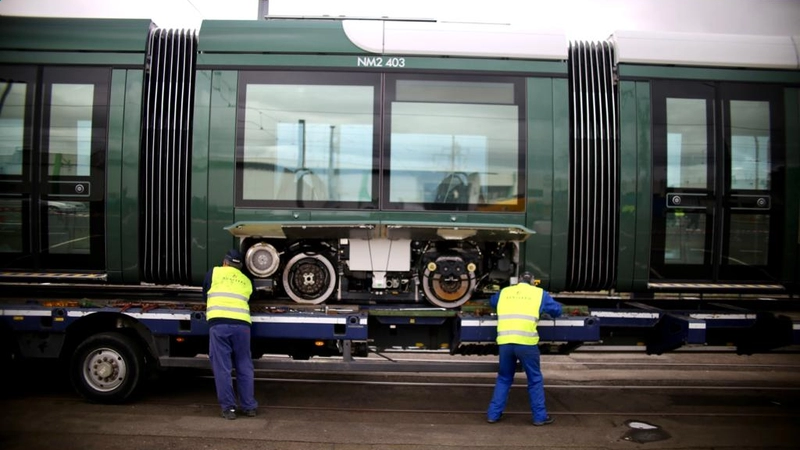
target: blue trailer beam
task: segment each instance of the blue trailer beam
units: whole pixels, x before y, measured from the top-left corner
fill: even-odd
[[[252,315],[253,324],[252,329],[252,337],[278,339],[318,339],[361,340],[366,341],[368,337],[368,319],[365,313],[353,313],[342,316],[333,316],[320,313],[321,314],[291,314],[269,315]]]
[[[706,337],[706,324],[705,320],[676,312],[665,311],[642,303],[630,302],[626,304],[634,308],[622,310],[592,310],[591,314],[599,319],[601,327],[618,328],[647,328],[645,341],[648,354],[657,354],[676,349],[686,344],[704,344]]]
[[[595,342],[600,340],[600,332],[599,321],[593,317],[564,317],[555,319],[542,319],[537,326],[541,342]],[[480,343],[495,342],[496,336],[497,321],[496,316],[481,317],[468,315],[462,315],[460,329],[460,343]]]
[[[602,342],[605,330],[638,329],[645,340],[648,353],[661,353],[676,349],[683,345],[704,344],[717,338],[730,339],[740,353],[756,353],[790,345],[800,345],[800,317],[764,312],[755,312],[725,305],[708,311],[666,311],[639,303],[627,303],[628,309],[592,309],[589,316],[566,316],[555,319],[543,318],[538,326],[541,343],[569,343]],[[446,332],[442,338],[454,348],[465,343],[483,345],[495,342],[497,319],[494,314],[449,311],[433,314],[429,311],[398,308],[391,311],[372,311],[368,308],[353,307],[348,309],[319,308],[313,309],[283,308],[252,313],[252,335],[254,339],[270,340],[277,339],[354,341],[370,341],[379,335],[371,335],[370,328],[376,327],[375,331],[394,326],[410,326],[421,330],[445,327],[450,330],[452,340],[448,341]],[[205,312],[195,305],[154,305],[58,306],[21,304],[0,309],[0,319],[8,329],[20,334],[48,336],[54,349],[61,347],[55,337],[66,334],[71,326],[82,321],[102,320],[120,327],[138,323],[140,332],[144,330],[156,336],[192,337],[199,338],[209,335]]]

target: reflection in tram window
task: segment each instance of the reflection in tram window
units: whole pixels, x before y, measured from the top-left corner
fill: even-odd
[[[369,202],[372,198],[373,111],[374,103],[373,86],[277,84],[263,84],[249,83],[246,88],[246,106],[244,112],[243,173],[243,200],[295,200],[300,201]]]
[[[679,210],[667,214],[667,221],[664,258],[666,264],[704,264],[705,256],[706,214],[697,213],[687,213]]]
[[[731,214],[730,249],[727,263],[732,265],[766,266],[768,261],[770,218],[766,215],[742,214]]]
[[[690,99],[667,98],[667,188],[707,188],[707,156],[708,152],[706,110],[706,99]]]
[[[770,190],[770,119],[768,102],[746,101],[731,101],[731,189]]]
[[[518,210],[523,207],[519,199],[520,146],[519,137],[520,107],[514,103],[514,84],[497,82],[468,82],[444,80],[397,80],[397,99],[391,105],[391,146],[389,202],[402,205],[417,204],[479,205],[504,205],[507,210]]]
[[[0,253],[14,253],[22,251],[23,241],[22,208],[22,200],[0,200]]]
[[[52,84],[52,101],[49,132],[49,176],[89,176],[91,171],[90,162],[91,154],[92,116],[94,109],[94,85],[90,84],[81,85],[77,84]]]
[[[391,201],[403,203],[429,203],[478,204],[481,191],[496,193],[500,200],[511,198],[516,194],[516,150],[505,152],[498,151],[495,162],[509,162],[509,167],[501,168],[499,164],[492,166],[489,156],[489,138],[485,135],[468,135],[465,128],[465,134],[437,134],[433,130],[442,128],[432,123],[430,131],[418,124],[414,133],[392,133],[392,155]],[[407,121],[436,122],[432,118],[424,116],[424,111],[436,110],[435,105],[426,105],[407,108],[403,105],[395,105],[393,112],[407,117],[394,119],[395,129],[403,129]],[[516,127],[516,116],[508,121]],[[503,152],[513,157],[502,158]],[[515,128],[508,128],[509,133],[515,132]],[[465,111],[460,115],[470,115]]]
[[[90,218],[88,202],[52,201],[47,201],[48,211],[48,222],[49,254],[90,254]]]
[[[26,84],[16,83],[0,82],[0,94],[5,97],[0,105],[0,175],[22,175],[24,118],[25,112]]]

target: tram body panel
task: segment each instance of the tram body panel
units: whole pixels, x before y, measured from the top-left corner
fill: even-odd
[[[198,284],[230,246],[239,246],[268,268],[252,267],[267,296],[308,301],[390,299],[393,286],[413,286],[395,300],[419,302],[437,294],[446,307],[486,297],[527,269],[551,292],[588,291],[638,293],[714,291],[796,293],[800,238],[798,70],[786,61],[786,39],[724,38],[730,48],[744,49],[734,59],[703,68],[702,45],[685,61],[642,60],[642,45],[666,45],[662,35],[632,45],[625,32],[609,43],[558,49],[561,37],[496,26],[479,26],[474,36],[497,34],[482,46],[420,45],[432,33],[464,33],[466,25],[336,21],[205,22],[198,35],[156,29],[149,21],[124,21],[6,18],[0,70],[10,78],[6,123],[25,124],[18,136],[23,153],[3,163],[4,269],[18,278],[43,276],[115,284]],[[253,234],[230,233],[235,224],[253,222],[314,225],[315,233]],[[315,287],[313,273],[330,280],[319,287],[324,297],[304,298],[292,274]],[[590,75],[609,81],[605,97],[594,97]],[[573,65],[581,47],[596,61],[587,67]],[[171,44],[186,56],[186,66],[166,58]],[[572,101],[581,83],[587,83],[585,105]],[[771,48],[767,63],[744,50]],[[58,39],[72,28],[85,31],[81,39]],[[391,271],[366,260],[379,256],[391,262]],[[390,39],[378,44],[376,30],[389,30]],[[496,232],[505,226],[521,230],[515,235]],[[528,51],[514,50],[513,42],[527,42]],[[112,27],[123,31],[111,39],[103,39]],[[189,86],[173,99],[172,86]],[[51,35],[33,33],[35,23]],[[378,223],[381,234],[364,231]],[[613,66],[603,67],[606,56],[613,56]],[[442,266],[458,275],[436,273]]]

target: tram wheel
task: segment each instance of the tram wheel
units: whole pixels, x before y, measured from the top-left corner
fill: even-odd
[[[428,301],[437,306],[449,309],[455,308],[461,306],[470,299],[476,284],[476,280],[473,273],[456,275],[444,275],[440,273],[433,272],[427,267],[423,273],[422,280],[423,291]]]
[[[298,253],[288,261],[283,272],[282,280],[285,291],[295,302],[303,304],[320,304],[329,298],[336,286],[336,272],[331,262],[321,254]]]

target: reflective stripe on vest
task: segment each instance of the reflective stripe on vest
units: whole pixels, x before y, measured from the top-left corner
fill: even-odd
[[[544,290],[525,283],[521,283],[516,285],[507,287],[501,291],[497,307],[498,322],[497,329],[497,344],[510,344],[535,345],[539,342],[537,327]]]
[[[207,294],[207,308],[206,316],[207,320],[220,318],[240,320],[251,324],[250,310],[248,301],[252,292],[252,285],[249,279],[238,269],[223,266],[214,268],[211,279],[211,286]]]

